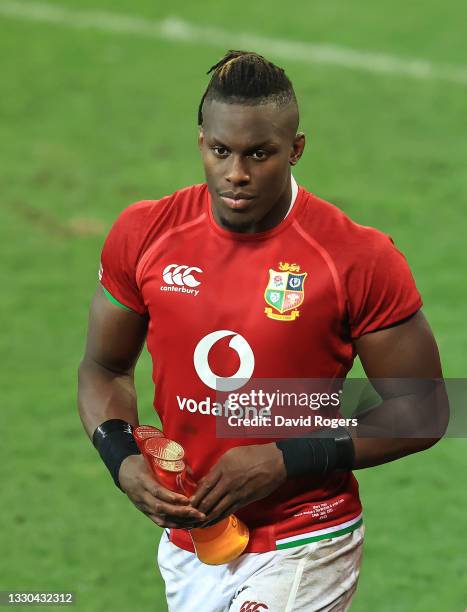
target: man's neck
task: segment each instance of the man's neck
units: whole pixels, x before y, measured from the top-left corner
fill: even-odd
[[[286,204],[278,207],[272,210],[269,215],[258,224],[258,227],[255,232],[267,231],[279,225],[291,212],[296,200],[298,192],[298,186],[293,176],[290,174],[290,182],[287,190],[290,196],[285,200]]]

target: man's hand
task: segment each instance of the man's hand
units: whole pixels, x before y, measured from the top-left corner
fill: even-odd
[[[187,497],[169,490],[161,486],[151,474],[142,455],[131,455],[122,462],[119,473],[119,481],[122,489],[137,508],[151,519],[156,524],[164,528],[177,528],[188,529],[199,526],[206,520],[206,516],[191,505]]]
[[[206,521],[202,526],[207,526],[224,518],[242,507],[267,496],[279,487],[286,479],[286,471],[283,459],[282,453],[273,442],[268,444],[244,446],[229,449],[200,481],[196,492],[190,499],[192,506],[206,514]]]

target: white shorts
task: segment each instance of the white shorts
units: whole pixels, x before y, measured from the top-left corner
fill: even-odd
[[[338,537],[326,539],[291,548],[262,553],[246,553],[230,563],[218,566],[211,566],[201,563],[193,553],[181,549],[170,542],[165,531],[162,536],[158,551],[158,563],[165,585],[169,612],[339,612],[347,611],[357,585],[362,554],[364,530],[363,525],[349,533]]]

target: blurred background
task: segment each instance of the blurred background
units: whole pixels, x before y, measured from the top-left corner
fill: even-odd
[[[0,200],[1,287],[0,378],[6,434],[2,435],[0,590],[75,591],[78,611],[165,610],[163,585],[154,561],[160,531],[117,490],[81,427],[76,407],[76,370],[83,352],[89,302],[96,285],[101,246],[110,225],[124,207],[140,199],[154,199],[204,179],[196,145],[196,110],[207,81],[206,72],[230,47],[259,51],[286,69],[295,86],[301,108],[301,127],[308,136],[307,150],[295,173],[299,183],[340,207],[356,221],[389,233],[408,259],[425,302],[424,311],[436,333],[446,377],[465,377],[467,348],[466,309],[467,78],[466,5],[460,0],[440,2],[300,0],[288,5],[278,1],[222,3],[210,0],[201,3],[116,0],[49,0],[45,2],[0,0]],[[358,473],[365,510],[367,539],[359,589],[352,608],[354,612],[451,612],[467,609],[466,508],[467,445],[465,439],[449,439],[420,455]],[[149,360],[145,354],[138,365],[137,378],[141,422],[154,423]],[[362,374],[358,363],[352,375]]]

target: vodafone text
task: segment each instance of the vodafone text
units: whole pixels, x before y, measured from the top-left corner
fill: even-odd
[[[269,407],[260,408],[252,406],[245,407],[233,406],[228,399],[224,402],[217,402],[208,397],[201,401],[197,401],[191,398],[181,397],[177,395],[177,401],[180,411],[186,410],[191,413],[197,413],[205,415],[209,415],[227,417],[231,416],[242,417],[246,415],[263,417],[271,414]]]
[[[272,392],[266,392],[262,390],[252,390],[244,393],[230,393],[224,402],[214,401],[210,396],[200,401],[190,398],[176,396],[180,411],[185,409],[190,413],[211,414],[215,416],[246,416],[246,412],[251,413],[256,411],[256,416],[268,416],[273,407],[307,407],[312,410],[332,407],[337,409],[340,404],[340,391],[335,393],[296,393],[276,391]]]

